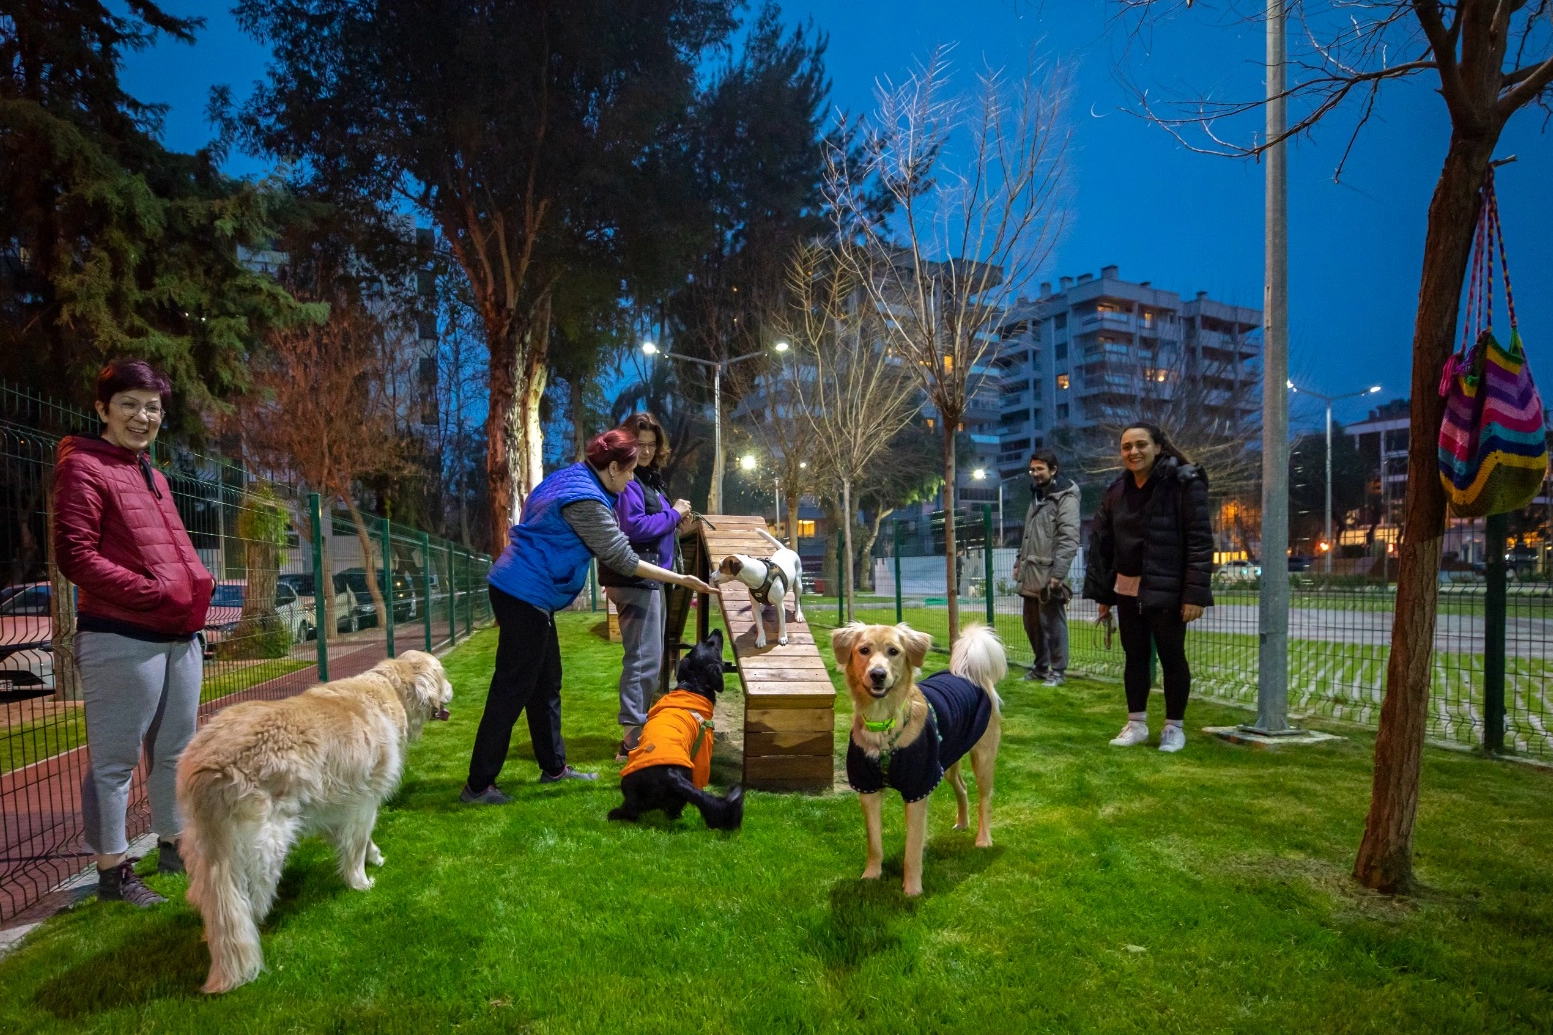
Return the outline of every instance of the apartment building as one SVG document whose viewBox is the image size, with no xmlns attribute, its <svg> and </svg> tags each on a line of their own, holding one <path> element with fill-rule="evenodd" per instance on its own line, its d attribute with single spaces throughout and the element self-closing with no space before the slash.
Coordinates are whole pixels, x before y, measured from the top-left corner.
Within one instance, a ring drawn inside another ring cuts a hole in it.
<svg viewBox="0 0 1553 1035">
<path fill-rule="evenodd" d="M 1203 291 L 1187 301 L 1175 292 L 1121 279 L 1117 265 L 1108 265 L 1097 276 L 1087 273 L 1041 284 L 1039 298 L 1021 301 L 1002 318 L 996 364 L 1000 366 L 997 471 L 1005 482 L 1021 478 L 1031 450 L 1052 444 L 1058 432 L 1103 431 L 1137 418 L 1143 401 L 1152 402 L 1151 410 L 1176 405 L 1193 423 L 1238 427 L 1253 419 L 1260 406 L 1261 311 L 1213 300 Z"/>
</svg>

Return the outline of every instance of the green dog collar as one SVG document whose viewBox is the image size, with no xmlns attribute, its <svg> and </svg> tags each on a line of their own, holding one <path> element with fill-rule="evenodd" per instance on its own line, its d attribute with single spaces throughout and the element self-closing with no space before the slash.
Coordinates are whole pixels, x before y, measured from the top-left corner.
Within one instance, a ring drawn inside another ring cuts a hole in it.
<svg viewBox="0 0 1553 1035">
<path fill-rule="evenodd" d="M 865 729 L 870 732 L 886 732 L 893 728 L 895 724 L 895 718 L 893 717 L 883 721 L 873 721 L 865 719 L 864 722 Z"/>
</svg>

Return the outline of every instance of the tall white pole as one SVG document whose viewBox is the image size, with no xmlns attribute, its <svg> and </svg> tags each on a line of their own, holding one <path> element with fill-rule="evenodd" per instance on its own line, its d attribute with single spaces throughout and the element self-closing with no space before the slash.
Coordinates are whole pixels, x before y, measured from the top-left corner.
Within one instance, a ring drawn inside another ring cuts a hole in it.
<svg viewBox="0 0 1553 1035">
<path fill-rule="evenodd" d="M 1326 402 L 1325 490 L 1324 537 L 1326 545 L 1325 558 L 1325 573 L 1330 576 L 1332 567 L 1331 559 L 1334 548 L 1332 536 L 1332 403 L 1329 398 Z"/>
<path fill-rule="evenodd" d="M 1262 568 L 1259 613 L 1258 716 L 1253 730 L 1267 735 L 1291 732 L 1287 717 L 1287 640 L 1289 597 L 1288 566 L 1288 394 L 1286 390 L 1288 361 L 1287 226 L 1286 113 L 1285 88 L 1286 66 L 1284 0 L 1267 0 L 1266 73 L 1266 124 L 1265 277 L 1261 550 Z"/>
<path fill-rule="evenodd" d="M 720 362 L 714 365 L 714 452 L 712 485 L 709 493 L 708 512 L 713 513 L 721 513 L 723 504 L 723 481 L 724 461 L 721 425 L 720 383 L 722 366 Z"/>
</svg>

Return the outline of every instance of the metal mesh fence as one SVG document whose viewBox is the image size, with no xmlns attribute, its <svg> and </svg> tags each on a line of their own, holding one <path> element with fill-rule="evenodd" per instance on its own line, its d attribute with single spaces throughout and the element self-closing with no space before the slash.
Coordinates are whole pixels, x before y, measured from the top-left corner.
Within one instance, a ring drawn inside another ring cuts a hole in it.
<svg viewBox="0 0 1553 1035">
<path fill-rule="evenodd" d="M 205 657 L 201 718 L 239 701 L 290 696 L 320 680 L 353 675 L 406 648 L 433 650 L 465 637 L 492 619 L 485 579 L 491 560 L 462 546 L 373 515 L 330 512 L 319 500 L 222 460 L 159 445 L 157 459 L 197 553 L 217 582 L 201 638 Z M 0 649 L 0 922 L 15 917 L 85 865 L 88 857 L 80 843 L 80 789 L 88 758 L 79 680 L 72 661 L 75 635 L 75 592 L 52 563 L 49 527 L 53 459 L 62 434 L 97 434 L 96 419 L 55 403 L 0 385 Z M 131 786 L 129 837 L 148 831 L 144 765 Z"/>
<path fill-rule="evenodd" d="M 1382 575 L 1373 580 L 1292 573 L 1289 630 L 1289 708 L 1293 718 L 1319 717 L 1374 727 L 1378 722 L 1392 631 L 1396 587 Z M 1478 748 L 1484 739 L 1486 585 L 1471 574 L 1441 583 L 1435 634 L 1428 737 L 1438 743 Z M 1553 582 L 1535 572 L 1525 572 L 1506 589 L 1505 750 L 1553 763 Z M 904 522 L 894 535 L 881 534 L 873 556 L 864 561 L 855 618 L 871 622 L 903 621 L 934 635 L 936 647 L 947 646 L 948 600 L 942 513 L 925 520 Z M 1258 578 L 1252 565 L 1224 565 L 1214 577 L 1216 605 L 1191 627 L 1186 639 L 1195 695 L 1255 708 L 1258 682 Z M 977 620 L 992 624 L 1008 647 L 1011 662 L 1031 666 L 1035 657 L 1023 621 L 1024 602 L 1015 585 L 1017 529 L 1000 545 L 989 513 L 979 508 L 961 512 L 956 523 L 956 581 L 961 625 Z M 1070 674 L 1120 681 L 1124 662 L 1120 640 L 1097 623 L 1097 605 L 1081 598 L 1082 554 L 1070 580 L 1076 594 L 1069 606 Z M 813 625 L 834 626 L 842 616 L 835 596 L 805 607 Z"/>
</svg>

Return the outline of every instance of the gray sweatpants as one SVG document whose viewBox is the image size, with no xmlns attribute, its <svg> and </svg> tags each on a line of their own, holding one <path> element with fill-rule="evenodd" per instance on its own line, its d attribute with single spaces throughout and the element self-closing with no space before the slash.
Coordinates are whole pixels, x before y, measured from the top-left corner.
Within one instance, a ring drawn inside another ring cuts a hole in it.
<svg viewBox="0 0 1553 1035">
<path fill-rule="evenodd" d="M 96 855 L 114 855 L 127 851 L 126 814 L 132 778 L 143 750 L 148 768 L 152 827 L 161 839 L 173 840 L 181 833 L 182 823 L 175 797 L 176 762 L 195 731 L 204 661 L 198 640 L 155 644 L 112 633 L 89 631 L 77 635 L 76 658 L 81 680 L 90 765 L 81 785 L 85 848 Z"/>
<path fill-rule="evenodd" d="M 657 690 L 663 658 L 665 615 L 664 592 L 657 590 L 608 586 L 606 593 L 617 609 L 624 650 L 624 662 L 619 684 L 620 711 L 618 721 L 625 728 L 627 743 L 634 746 L 637 731 L 645 723 L 649 706 Z"/>
<path fill-rule="evenodd" d="M 1043 602 L 1037 598 L 1023 597 L 1023 624 L 1035 656 L 1033 670 L 1037 676 L 1063 679 L 1068 666 L 1069 652 L 1066 604 L 1058 602 Z"/>
</svg>

